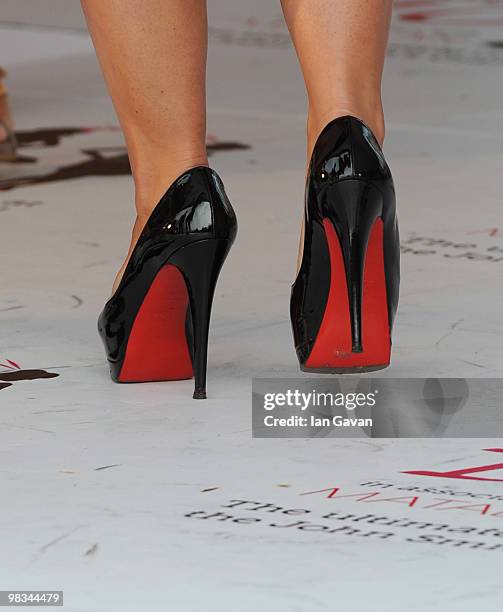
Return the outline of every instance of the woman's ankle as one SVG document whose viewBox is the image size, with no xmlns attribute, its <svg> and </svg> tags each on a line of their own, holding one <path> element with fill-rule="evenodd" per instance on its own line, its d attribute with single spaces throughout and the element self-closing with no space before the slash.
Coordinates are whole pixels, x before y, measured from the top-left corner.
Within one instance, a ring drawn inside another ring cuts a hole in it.
<svg viewBox="0 0 503 612">
<path fill-rule="evenodd" d="M 138 219 L 146 221 L 161 198 L 176 179 L 189 169 L 198 166 L 208 166 L 208 159 L 205 151 L 204 153 L 186 155 L 174 157 L 153 158 L 152 163 L 136 164 L 133 173 L 135 184 L 135 203 Z"/>
<path fill-rule="evenodd" d="M 318 136 L 327 124 L 335 118 L 349 115 L 357 118 L 364 122 L 372 131 L 378 142 L 382 146 L 385 135 L 385 124 L 382 106 L 378 105 L 370 108 L 357 104 L 336 105 L 327 111 L 317 111 L 310 108 L 308 116 L 308 124 L 307 128 L 308 138 L 308 155 L 310 157 Z"/>
</svg>

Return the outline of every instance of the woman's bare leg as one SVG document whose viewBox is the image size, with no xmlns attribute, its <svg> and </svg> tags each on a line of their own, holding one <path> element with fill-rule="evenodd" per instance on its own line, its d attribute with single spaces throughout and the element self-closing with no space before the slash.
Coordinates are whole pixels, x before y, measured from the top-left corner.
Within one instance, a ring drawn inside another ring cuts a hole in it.
<svg viewBox="0 0 503 612">
<path fill-rule="evenodd" d="M 208 163 L 205 143 L 206 123 L 205 77 L 207 46 L 207 20 L 205 0 L 82 0 L 82 4 L 99 60 L 125 136 L 135 184 L 137 217 L 133 230 L 129 256 L 150 213 L 170 184 L 186 169 Z M 114 285 L 114 290 L 124 270 L 125 264 L 119 272 Z"/>
<path fill-rule="evenodd" d="M 12 130 L 13 128 L 13 122 L 8 99 L 7 91 L 4 84 L 4 78 L 6 77 L 6 73 L 0 66 L 0 144 L 4 142 L 8 139 L 8 133 L 7 129 Z"/>
<path fill-rule="evenodd" d="M 7 94 L 3 95 L 0 91 L 0 143 L 5 142 L 8 138 L 8 132 L 5 126 L 11 129 L 12 125 L 12 118 L 8 102 Z"/>
<path fill-rule="evenodd" d="M 309 105 L 308 124 L 308 157 L 320 132 L 331 119 L 345 115 L 353 115 L 367 123 L 382 144 L 384 137 L 384 121 L 381 98 L 381 81 L 393 0 L 282 0 L 283 11 L 298 55 L 307 88 Z"/>
</svg>

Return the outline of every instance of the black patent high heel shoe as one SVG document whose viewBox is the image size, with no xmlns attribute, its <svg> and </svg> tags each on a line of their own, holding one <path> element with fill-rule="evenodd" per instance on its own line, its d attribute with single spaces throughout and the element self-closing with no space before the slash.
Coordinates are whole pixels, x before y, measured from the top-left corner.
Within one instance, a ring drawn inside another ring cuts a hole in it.
<svg viewBox="0 0 503 612">
<path fill-rule="evenodd" d="M 306 184 L 305 225 L 302 262 L 291 293 L 291 318 L 296 350 L 302 370 L 324 373 L 339 373 L 373 371 L 387 367 L 390 361 L 392 327 L 398 301 L 399 283 L 399 239 L 395 205 L 395 194 L 392 176 L 381 149 L 370 129 L 361 121 L 350 115 L 332 120 L 320 134 L 312 155 Z"/>
<path fill-rule="evenodd" d="M 195 378 L 194 399 L 205 399 L 208 338 L 212 300 L 219 272 L 237 233 L 237 223 L 234 211 L 226 195 L 221 180 L 213 170 L 200 166 L 188 170 L 175 181 L 154 209 L 141 234 L 131 256 L 117 290 L 106 304 L 98 320 L 98 329 L 105 346 L 112 379 L 118 382 L 141 382 Z"/>
</svg>

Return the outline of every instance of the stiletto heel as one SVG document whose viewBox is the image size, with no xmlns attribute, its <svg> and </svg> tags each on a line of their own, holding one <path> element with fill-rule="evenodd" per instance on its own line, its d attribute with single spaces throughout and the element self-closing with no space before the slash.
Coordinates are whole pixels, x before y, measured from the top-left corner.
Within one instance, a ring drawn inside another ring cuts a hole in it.
<svg viewBox="0 0 503 612">
<path fill-rule="evenodd" d="M 187 285 L 192 323 L 193 344 L 192 359 L 195 381 L 194 399 L 206 399 L 206 377 L 209 328 L 211 311 L 214 292 L 218 276 L 231 245 L 230 240 L 216 239 L 199 241 L 180 250 L 172 257 L 172 263 L 182 272 Z"/>
<path fill-rule="evenodd" d="M 237 220 L 220 179 L 215 172 L 206 167 L 196 167 L 186 172 L 175 181 L 154 209 L 133 251 L 117 290 L 104 307 L 98 321 L 98 329 L 105 346 L 112 379 L 118 382 L 139 382 L 188 379 L 195 375 L 194 399 L 206 398 L 206 374 L 208 335 L 211 308 L 215 287 L 220 270 L 237 233 Z"/>
<path fill-rule="evenodd" d="M 295 343 L 301 369 L 307 371 L 338 373 L 370 371 L 388 367 L 390 359 L 391 332 L 398 301 L 399 271 L 399 242 L 392 177 L 381 150 L 370 129 L 357 119 L 349 116 L 336 119 L 327 125 L 318 139 L 312 157 L 306 187 L 305 227 L 302 260 L 297 278 L 292 288 L 291 315 Z"/>
</svg>

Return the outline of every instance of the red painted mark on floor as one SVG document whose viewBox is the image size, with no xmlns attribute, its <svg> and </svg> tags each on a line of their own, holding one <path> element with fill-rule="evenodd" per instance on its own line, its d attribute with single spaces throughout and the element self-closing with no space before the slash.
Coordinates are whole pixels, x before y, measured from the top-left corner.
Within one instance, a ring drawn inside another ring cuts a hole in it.
<svg viewBox="0 0 503 612">
<path fill-rule="evenodd" d="M 503 479 L 478 477 L 468 475 L 470 474 L 503 469 L 503 463 L 497 463 L 488 465 L 469 468 L 464 468 L 442 472 L 423 470 L 418 470 L 404 471 L 403 473 L 408 474 L 434 477 L 471 480 L 498 482 L 503 482 Z M 482 449 L 489 452 L 498 452 L 503 453 L 503 448 L 487 448 L 489 449 Z"/>
<path fill-rule="evenodd" d="M 446 0 L 396 0 L 395 7 L 398 12 L 398 19 L 403 21 L 422 22 L 432 22 L 441 20 L 444 25 L 461 26 L 497 26 L 501 24 L 501 15 L 490 17 L 481 16 L 481 9 L 480 2 L 472 2 L 471 5 L 457 6 L 450 6 Z M 498 10 L 503 4 L 500 0 L 491 0 L 483 3 L 487 9 Z"/>
<path fill-rule="evenodd" d="M 3 367 L 9 369 L 21 369 L 21 367 L 15 362 L 9 359 L 6 359 L 7 364 L 1 363 L 0 362 L 0 367 Z"/>
</svg>

